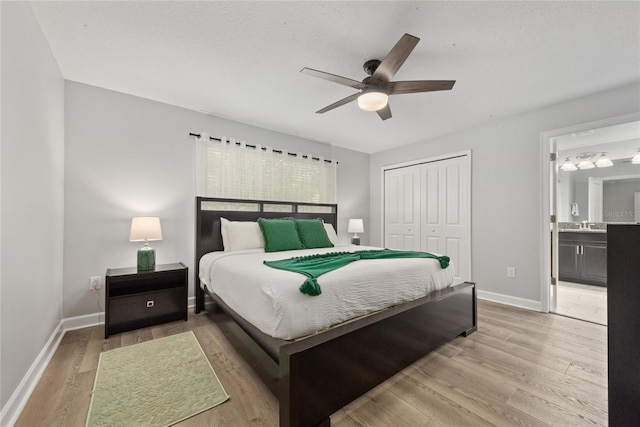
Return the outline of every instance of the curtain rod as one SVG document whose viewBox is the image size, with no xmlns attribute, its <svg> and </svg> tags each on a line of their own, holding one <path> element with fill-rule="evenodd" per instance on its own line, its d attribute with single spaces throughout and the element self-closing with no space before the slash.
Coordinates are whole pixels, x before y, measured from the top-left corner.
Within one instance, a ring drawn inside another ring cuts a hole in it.
<svg viewBox="0 0 640 427">
<path fill-rule="evenodd" d="M 209 140 L 221 142 L 223 141 L 220 138 L 209 136 Z M 197 138 L 201 138 L 201 134 L 191 133 L 190 131 L 189 135 Z M 256 149 L 257 147 L 256 145 L 246 144 L 244 145 L 247 147 Z M 272 151 L 279 154 L 283 154 L 282 150 L 273 149 Z M 299 155 L 296 153 L 291 153 L 287 152 L 288 155 L 296 157 Z M 332 160 L 324 159 L 324 162 L 331 163 L 334 161 Z M 311 157 L 311 159 L 319 161 L 321 159 L 316 157 Z M 300 154 L 304 158 L 309 158 L 309 156 Z M 266 147 L 261 147 L 262 151 L 266 151 Z M 242 144 L 239 142 L 234 143 L 239 146 Z M 337 160 L 335 163 L 338 164 Z"/>
</svg>

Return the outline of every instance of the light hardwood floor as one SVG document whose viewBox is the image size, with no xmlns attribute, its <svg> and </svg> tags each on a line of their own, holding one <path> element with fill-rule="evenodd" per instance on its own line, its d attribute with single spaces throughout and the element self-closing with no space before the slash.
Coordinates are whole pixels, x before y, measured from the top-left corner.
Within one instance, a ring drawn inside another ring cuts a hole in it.
<svg viewBox="0 0 640 427">
<path fill-rule="evenodd" d="M 332 425 L 340 427 L 363 426 L 519 426 L 554 426 L 607 425 L 607 356 L 606 327 L 552 314 L 543 314 L 479 300 L 478 331 L 466 338 L 460 337 L 423 358 L 332 416 Z M 234 346 L 222 335 L 221 326 L 230 322 L 224 314 L 208 315 L 190 315 L 188 322 L 180 321 L 116 335 L 104 340 L 102 327 L 88 328 L 67 333 L 18 421 L 16 426 L 84 426 L 99 355 L 103 351 L 189 330 L 193 330 L 231 399 L 224 404 L 182 422 L 178 426 L 277 426 L 278 402 Z"/>
<path fill-rule="evenodd" d="M 607 288 L 605 287 L 559 281 L 557 287 L 557 302 L 556 313 L 567 316 L 596 323 L 607 326 Z"/>
</svg>

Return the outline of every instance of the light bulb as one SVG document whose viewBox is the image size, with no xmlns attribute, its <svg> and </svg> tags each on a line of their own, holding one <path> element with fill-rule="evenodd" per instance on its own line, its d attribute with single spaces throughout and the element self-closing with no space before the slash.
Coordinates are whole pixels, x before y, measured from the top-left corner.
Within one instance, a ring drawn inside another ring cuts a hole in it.
<svg viewBox="0 0 640 427">
<path fill-rule="evenodd" d="M 383 108 L 387 105 L 388 99 L 388 95 L 382 92 L 370 91 L 372 92 L 365 92 L 358 97 L 358 105 L 362 110 L 367 111 L 377 111 Z"/>
</svg>

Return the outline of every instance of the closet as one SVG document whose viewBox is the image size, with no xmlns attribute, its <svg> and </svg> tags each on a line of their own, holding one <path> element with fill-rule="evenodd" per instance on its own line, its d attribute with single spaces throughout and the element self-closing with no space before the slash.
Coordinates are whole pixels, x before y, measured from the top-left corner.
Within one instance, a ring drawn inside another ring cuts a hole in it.
<svg viewBox="0 0 640 427">
<path fill-rule="evenodd" d="M 471 280 L 470 251 L 470 152 L 443 158 L 419 161 L 414 164 L 384 168 L 384 246 L 393 249 L 433 252 L 448 255 L 454 263 L 456 282 L 460 281 Z"/>
</svg>

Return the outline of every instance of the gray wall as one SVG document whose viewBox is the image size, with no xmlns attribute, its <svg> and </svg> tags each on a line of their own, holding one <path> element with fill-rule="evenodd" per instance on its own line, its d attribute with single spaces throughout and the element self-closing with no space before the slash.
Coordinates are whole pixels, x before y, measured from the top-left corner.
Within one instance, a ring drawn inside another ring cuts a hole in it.
<svg viewBox="0 0 640 427">
<path fill-rule="evenodd" d="M 541 132 L 640 111 L 640 84 L 630 85 L 504 119 L 497 119 L 487 124 L 457 133 L 419 142 L 392 150 L 376 153 L 371 156 L 371 197 L 372 245 L 382 245 L 382 209 L 381 168 L 386 165 L 466 150 L 472 150 L 472 261 L 473 280 L 477 282 L 480 290 L 536 302 L 541 300 L 541 260 L 542 186 L 549 183 L 542 177 Z M 517 279 L 507 279 L 506 266 L 516 266 Z"/>
<path fill-rule="evenodd" d="M 88 290 L 89 276 L 104 276 L 107 268 L 135 266 L 138 243 L 129 243 L 128 238 L 131 216 L 152 215 L 161 217 L 163 241 L 153 242 L 158 263 L 185 262 L 193 273 L 194 262 L 195 160 L 195 144 L 188 132 L 205 132 L 211 135 L 226 136 L 296 152 L 309 153 L 338 160 L 339 237 L 347 242 L 346 226 L 348 218 L 364 218 L 367 228 L 369 223 L 369 155 L 287 135 L 145 99 L 73 82 L 66 81 L 65 208 L 64 253 L 64 318 L 98 312 L 98 298 Z M 193 274 L 190 274 L 190 295 L 193 295 Z M 362 243 L 369 242 L 365 232 Z"/>
<path fill-rule="evenodd" d="M 603 220 L 606 222 L 635 222 L 635 216 L 634 193 L 640 193 L 640 173 L 638 173 L 639 178 L 634 180 L 620 181 L 622 182 L 605 181 L 603 184 L 603 203 L 604 211 Z M 640 166 L 636 166 L 640 170 Z"/>
<path fill-rule="evenodd" d="M 34 17 L 29 2 L 1 2 L 1 49 L 2 53 L 1 76 L 1 167 L 0 249 L 1 255 L 0 278 L 1 305 L 0 330 L 0 404 L 3 409 L 32 364 L 60 322 L 62 310 L 63 207 L 64 129 L 64 83 L 58 66 Z"/>
</svg>

